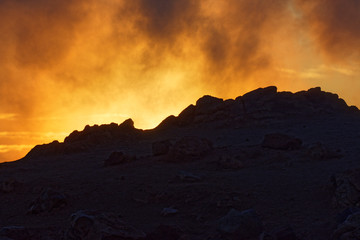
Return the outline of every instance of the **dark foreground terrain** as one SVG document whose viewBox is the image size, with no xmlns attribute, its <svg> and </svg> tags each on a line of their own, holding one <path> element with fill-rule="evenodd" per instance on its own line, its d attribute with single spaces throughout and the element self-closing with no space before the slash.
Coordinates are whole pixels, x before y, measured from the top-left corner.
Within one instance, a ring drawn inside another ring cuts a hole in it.
<svg viewBox="0 0 360 240">
<path fill-rule="evenodd" d="M 327 93 L 318 88 L 296 93 L 278 92 L 274 86 L 254 91 L 232 100 L 226 100 L 205 96 L 181 112 L 178 117 L 170 116 L 154 129 L 146 131 L 135 129 L 130 119 L 119 125 L 86 126 L 82 132 L 74 131 L 62 143 L 56 142 L 35 147 L 20 161 L 0 164 L 1 193 L 0 198 L 0 240 L 46 239 L 109 240 L 119 239 L 176 240 L 210 240 L 241 239 L 298 240 L 360 239 L 360 158 L 360 111 L 355 107 L 350 107 L 335 94 Z"/>
</svg>

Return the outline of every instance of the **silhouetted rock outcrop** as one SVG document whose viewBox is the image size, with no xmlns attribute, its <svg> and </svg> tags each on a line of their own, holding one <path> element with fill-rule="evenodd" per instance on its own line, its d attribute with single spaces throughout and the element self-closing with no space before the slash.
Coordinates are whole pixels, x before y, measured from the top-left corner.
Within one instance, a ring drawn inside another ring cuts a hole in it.
<svg viewBox="0 0 360 240">
<path fill-rule="evenodd" d="M 276 86 L 271 86 L 264 88 L 260 88 L 240 96 L 235 99 L 224 100 L 206 95 L 198 100 L 195 105 L 190 105 L 185 109 L 176 117 L 172 116 L 164 120 L 157 128 L 158 129 L 174 126 L 186 126 L 192 124 L 197 124 L 215 121 L 233 121 L 259 119 L 276 118 L 287 116 L 308 116 L 312 114 L 343 113 L 359 112 L 355 106 L 349 107 L 343 99 L 339 98 L 337 94 L 330 93 L 322 91 L 319 87 L 313 88 L 306 91 L 301 91 L 296 93 L 286 92 L 277 92 Z"/>
<path fill-rule="evenodd" d="M 225 100 L 207 95 L 197 100 L 195 105 L 191 104 L 180 113 L 177 117 L 173 116 L 169 116 L 156 127 L 152 132 L 163 130 L 201 125 L 205 127 L 209 124 L 216 123 L 220 126 L 235 126 L 243 124 L 250 124 L 269 119 L 280 119 L 303 116 L 305 117 L 336 113 L 336 114 L 359 113 L 359 110 L 354 106 L 349 107 L 343 99 L 339 98 L 337 94 L 330 93 L 322 91 L 319 87 L 295 93 L 287 92 L 278 92 L 276 86 L 271 86 L 264 88 L 260 88 L 233 99 Z M 63 154 L 70 154 L 90 151 L 99 146 L 108 146 L 115 145 L 113 151 L 116 150 L 116 144 L 122 140 L 135 140 L 144 135 L 146 131 L 135 129 L 133 120 L 129 119 L 119 125 L 114 123 L 103 125 L 86 126 L 83 131 L 74 131 L 61 143 L 55 141 L 50 144 L 36 146 L 28 153 L 27 157 L 33 157 Z M 158 155 L 165 154 L 169 146 L 164 143 L 153 143 L 153 154 Z"/>
</svg>

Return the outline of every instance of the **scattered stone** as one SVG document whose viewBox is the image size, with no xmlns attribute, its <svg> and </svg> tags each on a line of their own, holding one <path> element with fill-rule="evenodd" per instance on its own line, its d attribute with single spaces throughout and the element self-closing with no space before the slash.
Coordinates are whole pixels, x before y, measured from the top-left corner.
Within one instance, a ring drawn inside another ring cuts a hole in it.
<svg viewBox="0 0 360 240">
<path fill-rule="evenodd" d="M 179 212 L 178 211 L 178 210 L 174 208 L 170 207 L 166 208 L 165 208 L 161 211 L 161 215 L 163 216 L 174 215 Z"/>
<path fill-rule="evenodd" d="M 159 156 L 168 154 L 171 146 L 172 146 L 172 144 L 170 140 L 164 140 L 162 141 L 153 142 L 152 145 L 152 150 L 153 156 Z"/>
<path fill-rule="evenodd" d="M 263 225 L 259 217 L 253 209 L 249 209 L 244 211 L 239 211 L 235 209 L 231 209 L 227 214 L 218 221 L 218 230 L 225 236 L 232 240 L 239 239 L 258 238 L 263 231 Z"/>
<path fill-rule="evenodd" d="M 106 213 L 94 211 L 88 211 L 79 211 L 75 213 L 71 216 L 71 220 L 69 229 L 65 232 L 64 240 L 104 240 L 117 239 L 136 240 L 145 239 L 145 233 L 122 221 L 120 217 L 110 213 Z"/>
<path fill-rule="evenodd" d="M 267 148 L 281 150 L 291 150 L 300 149 L 302 144 L 302 142 L 300 139 L 287 135 L 279 133 L 273 133 L 271 134 L 266 134 L 262 143 L 262 147 Z"/>
<path fill-rule="evenodd" d="M 28 210 L 28 214 L 37 214 L 43 212 L 50 212 L 54 209 L 56 209 L 64 207 L 67 203 L 67 201 L 65 195 L 61 193 L 51 189 L 45 189 L 36 200 L 32 202 Z"/>
<path fill-rule="evenodd" d="M 319 142 L 309 148 L 307 152 L 307 154 L 311 159 L 318 160 L 324 160 L 336 158 L 341 158 L 342 156 L 342 155 L 339 150 L 334 151 L 329 149 L 322 144 L 322 143 Z"/>
<path fill-rule="evenodd" d="M 173 161 L 177 162 L 181 161 L 192 160 L 197 159 L 205 155 L 211 151 L 212 149 L 212 144 L 209 140 L 202 138 L 197 137 L 193 137 L 187 136 L 189 137 L 184 137 L 177 141 L 172 148 L 170 152 L 167 160 L 169 161 Z"/>
<path fill-rule="evenodd" d="M 179 171 L 177 175 L 177 176 L 181 181 L 188 182 L 195 182 L 200 181 L 203 179 L 199 176 L 195 175 L 192 173 L 184 171 Z"/>
<path fill-rule="evenodd" d="M 339 205 L 345 207 L 356 207 L 354 206 L 360 207 L 360 170 L 358 169 L 356 170 L 346 171 L 346 172 L 339 174 L 333 175 L 331 178 L 333 184 L 335 189 L 335 200 L 338 206 Z"/>
<path fill-rule="evenodd" d="M 129 162 L 136 160 L 136 156 L 133 156 L 127 155 L 122 152 L 113 152 L 104 162 L 104 166 L 112 166 L 121 164 Z"/>
</svg>

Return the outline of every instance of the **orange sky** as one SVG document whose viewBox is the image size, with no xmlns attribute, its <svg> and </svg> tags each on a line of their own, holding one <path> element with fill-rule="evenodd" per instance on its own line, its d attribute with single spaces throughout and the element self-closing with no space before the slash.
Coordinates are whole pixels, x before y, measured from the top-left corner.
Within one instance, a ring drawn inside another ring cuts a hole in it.
<svg viewBox="0 0 360 240">
<path fill-rule="evenodd" d="M 22 157 L 33 145 L 50 142 L 55 139 L 61 140 L 75 129 L 82 130 L 85 125 L 120 122 L 129 117 L 134 119 L 137 128 L 152 128 L 168 115 L 176 114 L 206 93 L 224 98 L 233 98 L 258 87 L 277 85 L 280 90 L 296 91 L 320 85 L 326 91 L 336 92 L 350 104 L 360 105 L 360 2 L 356 0 L 268 0 L 171 0 L 67 0 L 1 0 L 0 8 L 0 161 L 11 160 Z"/>
</svg>

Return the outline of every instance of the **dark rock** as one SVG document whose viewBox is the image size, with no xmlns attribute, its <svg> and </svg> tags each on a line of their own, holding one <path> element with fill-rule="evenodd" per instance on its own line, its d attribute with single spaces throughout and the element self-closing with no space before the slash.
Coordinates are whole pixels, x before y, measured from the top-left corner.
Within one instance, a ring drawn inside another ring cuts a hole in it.
<svg viewBox="0 0 360 240">
<path fill-rule="evenodd" d="M 260 99 L 272 97 L 277 93 L 277 87 L 273 86 L 268 86 L 270 87 L 263 88 L 259 88 L 253 91 L 247 93 L 242 96 L 243 102 L 244 100 L 245 105 L 250 102 L 259 101 Z"/>
<path fill-rule="evenodd" d="M 146 240 L 176 240 L 180 239 L 180 238 L 183 233 L 181 229 L 177 226 L 164 225 L 160 225 L 152 232 L 148 234 L 147 235 Z"/>
<path fill-rule="evenodd" d="M 338 214 L 337 213 L 336 220 L 336 221 L 338 225 L 344 223 L 348 216 L 349 216 L 355 213 L 360 212 L 360 208 L 356 207 L 351 207 L 347 208 Z"/>
<path fill-rule="evenodd" d="M 353 240 L 360 239 L 360 212 L 355 212 L 347 217 L 345 221 L 337 227 L 333 234 L 333 239 L 340 240 Z"/>
<path fill-rule="evenodd" d="M 197 100 L 196 105 L 195 113 L 198 115 L 204 114 L 207 115 L 211 114 L 219 110 L 223 107 L 223 99 L 218 98 L 207 95 L 206 95 L 201 98 Z"/>
<path fill-rule="evenodd" d="M 227 214 L 219 220 L 218 225 L 218 229 L 223 235 L 232 240 L 242 239 L 257 238 L 260 236 L 263 231 L 263 225 L 259 217 L 253 209 L 243 211 L 239 211 L 232 208 Z"/>
<path fill-rule="evenodd" d="M 164 155 L 168 154 L 171 146 L 172 146 L 172 144 L 170 140 L 162 140 L 164 141 L 160 141 L 154 142 L 152 144 L 152 150 L 153 156 L 157 156 Z"/>
<path fill-rule="evenodd" d="M 339 174 L 335 174 L 331 179 L 335 189 L 334 193 L 336 202 L 339 205 L 345 207 L 360 207 L 360 169 L 355 169 L 357 170 L 352 170 L 344 172 Z"/>
<path fill-rule="evenodd" d="M 300 139 L 287 135 L 278 133 L 274 133 L 270 134 L 266 134 L 262 143 L 262 147 L 267 148 L 281 150 L 293 150 L 301 148 L 302 142 Z"/>
<path fill-rule="evenodd" d="M 47 189 L 43 191 L 42 192 L 38 198 L 32 202 L 28 210 L 29 215 L 30 214 L 37 214 L 43 212 L 50 212 L 54 209 L 60 208 L 64 207 L 67 203 L 67 201 L 65 195 L 61 193 L 51 189 Z"/>
<path fill-rule="evenodd" d="M 129 162 L 136 160 L 136 156 L 133 156 L 127 155 L 122 152 L 112 152 L 109 157 L 104 161 L 104 166 L 112 166 L 121 164 Z"/>
<path fill-rule="evenodd" d="M 168 208 L 163 208 L 162 212 L 161 210 L 161 215 L 164 216 L 174 215 L 178 213 L 178 209 L 176 209 L 172 207 L 166 207 Z"/>
<path fill-rule="evenodd" d="M 184 137 L 177 141 L 171 149 L 166 160 L 169 161 L 173 161 L 175 162 L 191 160 L 197 159 L 205 155 L 211 151 L 212 149 L 212 144 L 209 140 L 202 138 L 196 137 L 192 137 L 188 136 L 190 137 Z"/>
<path fill-rule="evenodd" d="M 145 239 L 145 235 L 143 232 L 124 222 L 120 217 L 110 213 L 99 212 L 95 211 L 80 211 L 75 213 L 71 216 L 71 220 L 69 229 L 65 232 L 64 240 L 108 240 L 117 239 L 136 240 Z"/>
</svg>

